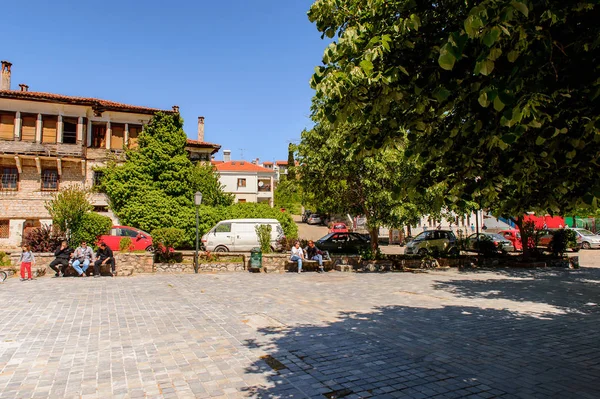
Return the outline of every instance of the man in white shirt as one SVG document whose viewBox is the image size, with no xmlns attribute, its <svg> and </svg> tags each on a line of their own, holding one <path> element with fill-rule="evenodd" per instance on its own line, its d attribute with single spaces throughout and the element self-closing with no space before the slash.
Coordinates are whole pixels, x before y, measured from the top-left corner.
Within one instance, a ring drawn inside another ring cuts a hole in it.
<svg viewBox="0 0 600 399">
<path fill-rule="evenodd" d="M 304 254 L 303 250 L 300 246 L 300 242 L 296 241 L 294 245 L 294 247 L 292 247 L 291 252 L 290 261 L 299 263 L 298 264 L 298 273 L 302 273 L 302 261 L 304 258 Z"/>
</svg>

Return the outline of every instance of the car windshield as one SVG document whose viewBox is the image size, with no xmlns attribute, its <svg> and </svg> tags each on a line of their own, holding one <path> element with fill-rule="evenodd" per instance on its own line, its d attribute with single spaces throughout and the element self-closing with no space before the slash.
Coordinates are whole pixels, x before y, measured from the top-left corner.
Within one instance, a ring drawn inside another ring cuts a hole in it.
<svg viewBox="0 0 600 399">
<path fill-rule="evenodd" d="M 594 236 L 594 235 L 591 231 L 584 229 L 578 229 L 577 232 L 584 236 Z"/>
<path fill-rule="evenodd" d="M 423 232 L 419 234 L 414 238 L 414 241 L 419 241 L 424 240 L 427 234 L 427 232 Z"/>
<path fill-rule="evenodd" d="M 494 240 L 499 240 L 504 241 L 505 239 L 504 237 L 498 234 L 487 234 L 488 236 Z"/>
<path fill-rule="evenodd" d="M 316 214 L 313 214 L 309 216 L 312 218 L 317 218 L 320 216 Z"/>
<path fill-rule="evenodd" d="M 326 235 L 318 240 L 319 241 L 325 241 L 329 239 L 335 234 L 337 233 L 330 233 Z"/>
<path fill-rule="evenodd" d="M 342 229 L 346 228 L 346 225 L 342 224 L 337 224 L 333 226 L 333 228 L 338 229 Z"/>
</svg>

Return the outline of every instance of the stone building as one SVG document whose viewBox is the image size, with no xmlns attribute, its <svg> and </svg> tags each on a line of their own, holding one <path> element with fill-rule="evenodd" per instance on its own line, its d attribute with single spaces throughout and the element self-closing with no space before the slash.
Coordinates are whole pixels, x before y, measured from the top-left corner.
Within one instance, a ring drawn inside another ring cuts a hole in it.
<svg viewBox="0 0 600 399">
<path fill-rule="evenodd" d="M 101 176 L 94 169 L 105 164 L 109 157 L 123 160 L 124 150 L 135 146 L 140 133 L 156 112 L 179 112 L 177 105 L 171 110 L 163 110 L 92 98 L 77 97 L 41 92 L 30 91 L 27 85 L 21 84 L 19 90 L 11 90 L 11 63 L 2 60 L 0 86 L 0 248 L 15 248 L 21 244 L 23 235 L 26 229 L 52 223 L 44 204 L 61 188 L 71 185 L 92 188 Z M 187 149 L 192 160 L 209 161 L 212 155 L 220 149 L 219 145 L 204 142 L 204 117 L 199 117 L 198 122 L 198 140 L 188 140 Z M 105 194 L 95 193 L 91 198 L 96 211 L 118 221 L 110 211 Z"/>
</svg>

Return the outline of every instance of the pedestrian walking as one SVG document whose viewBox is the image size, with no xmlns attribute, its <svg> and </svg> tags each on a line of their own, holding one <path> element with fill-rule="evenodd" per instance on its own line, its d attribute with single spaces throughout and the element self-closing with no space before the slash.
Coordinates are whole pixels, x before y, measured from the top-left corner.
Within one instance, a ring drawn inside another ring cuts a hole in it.
<svg viewBox="0 0 600 399">
<path fill-rule="evenodd" d="M 20 267 L 21 281 L 27 281 L 26 274 L 28 274 L 28 280 L 32 280 L 32 264 L 35 265 L 35 258 L 31 250 L 31 246 L 25 243 L 22 247 L 22 252 L 19 261 L 21 266 Z"/>
</svg>

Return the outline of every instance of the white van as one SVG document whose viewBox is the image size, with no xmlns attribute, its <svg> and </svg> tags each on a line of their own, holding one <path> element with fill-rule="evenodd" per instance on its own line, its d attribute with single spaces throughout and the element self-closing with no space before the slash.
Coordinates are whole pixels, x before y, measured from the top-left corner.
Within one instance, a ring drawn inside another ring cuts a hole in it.
<svg viewBox="0 0 600 399">
<path fill-rule="evenodd" d="M 221 221 L 202 237 L 202 243 L 207 251 L 222 252 L 230 252 L 249 251 L 253 248 L 260 247 L 259 240 L 254 226 L 267 224 L 272 226 L 271 237 L 271 247 L 277 250 L 277 242 L 279 238 L 283 237 L 284 233 L 279 221 L 275 219 L 234 219 Z"/>
</svg>

